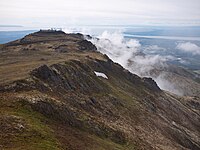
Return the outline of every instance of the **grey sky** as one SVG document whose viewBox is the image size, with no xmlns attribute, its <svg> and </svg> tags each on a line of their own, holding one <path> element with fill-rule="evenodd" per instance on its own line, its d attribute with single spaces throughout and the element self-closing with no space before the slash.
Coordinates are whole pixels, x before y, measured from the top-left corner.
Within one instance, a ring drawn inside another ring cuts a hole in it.
<svg viewBox="0 0 200 150">
<path fill-rule="evenodd" d="M 126 24 L 155 25 L 200 25 L 200 0 L 0 0 L 0 24 L 16 24 L 37 26 L 42 25 L 57 25 L 62 26 L 70 24 L 72 25 L 83 24 Z"/>
</svg>

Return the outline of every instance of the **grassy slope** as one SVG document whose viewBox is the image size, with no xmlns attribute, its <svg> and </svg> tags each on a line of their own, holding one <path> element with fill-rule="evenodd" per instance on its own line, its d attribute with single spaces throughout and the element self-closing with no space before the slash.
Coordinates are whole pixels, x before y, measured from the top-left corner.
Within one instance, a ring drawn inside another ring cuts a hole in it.
<svg viewBox="0 0 200 150">
<path fill-rule="evenodd" d="M 72 129 L 71 127 L 63 127 L 61 124 L 61 128 L 63 128 L 62 133 L 58 128 L 59 124 L 37 112 L 31 109 L 31 107 L 18 100 L 16 97 L 17 93 L 5 93 L 1 94 L 0 105 L 1 103 L 0 112 L 0 116 L 2 120 L 2 128 L 0 131 L 1 138 L 0 143 L 0 147 L 3 147 L 5 149 L 62 149 L 63 145 L 67 149 L 76 149 L 77 145 L 78 145 L 84 148 L 88 147 L 88 149 L 92 148 L 97 149 L 124 149 L 129 146 L 124 145 L 124 146 L 117 144 L 107 139 L 103 139 L 98 137 L 76 129 Z M 19 48 L 15 47 L 16 51 L 9 51 L 1 53 L 0 64 L 0 84 L 7 84 L 17 80 L 23 79 L 29 77 L 29 72 L 34 69 L 44 64 L 50 65 L 55 63 L 64 62 L 65 60 L 76 59 L 81 60 L 88 56 L 93 58 L 104 59 L 102 55 L 95 53 L 91 52 L 81 53 L 61 53 L 37 51 L 37 53 L 33 51 L 22 52 L 18 52 Z M 15 131 L 15 126 L 17 126 L 23 123 L 23 127 Z M 60 135 L 66 130 L 70 131 L 69 133 L 65 133 L 61 138 Z M 7 132 L 4 131 L 5 126 L 9 127 Z M 67 144 L 62 144 L 68 141 L 71 141 Z M 77 137 L 77 135 L 82 136 L 82 138 Z M 66 141 L 61 141 L 64 139 L 67 138 Z M 87 147 L 84 143 L 88 143 Z M 36 43 L 35 47 L 38 47 Z M 21 118 L 16 120 L 15 118 Z M 58 130 L 61 133 L 57 133 Z M 73 139 L 75 140 L 68 140 Z"/>
<path fill-rule="evenodd" d="M 17 94 L 12 95 L 9 93 L 0 97 L 0 114 L 1 124 L 0 124 L 3 128 L 0 129 L 0 147 L 4 149 L 36 150 L 52 150 L 67 149 L 71 150 L 80 149 L 93 149 L 102 150 L 111 149 L 115 150 L 128 149 L 134 149 L 134 145 L 123 145 L 117 144 L 108 139 L 99 137 L 93 134 L 88 134 L 87 132 L 68 126 L 59 123 L 33 110 L 28 103 L 24 101 L 20 101 L 16 98 Z"/>
<path fill-rule="evenodd" d="M 0 144 L 3 148 L 12 149 L 63 149 L 63 147 L 66 149 L 79 149 L 78 146 L 82 147 L 82 149 L 109 149 L 133 149 L 134 146 L 132 144 L 128 145 L 123 145 L 117 144 L 108 139 L 101 138 L 95 135 L 69 127 L 63 127 L 63 125 L 59 124 L 37 112 L 31 109 L 31 107 L 18 100 L 17 95 L 19 93 L 5 93 L 1 95 L 1 105 L 0 110 L 2 118 L 11 116 L 15 116 L 20 118 L 19 122 L 23 122 L 25 129 L 17 131 L 16 133 L 12 133 L 14 129 L 11 127 L 9 129 L 11 133 L 6 133 L 2 130 L 0 134 L 2 135 L 1 137 Z M 10 58 L 5 61 L 7 53 L 5 57 L 1 57 L 1 62 L 2 64 L 0 69 L 1 73 L 1 80 L 2 84 L 7 84 L 13 81 L 20 79 L 28 78 L 28 73 L 35 68 L 45 63 L 51 65 L 51 64 L 61 62 L 72 59 L 80 60 L 84 59 L 89 56 L 93 58 L 103 60 L 104 56 L 100 54 L 92 53 L 70 53 L 59 55 L 59 54 L 52 58 L 53 53 L 49 55 L 43 55 L 39 56 L 32 52 L 28 52 L 21 56 L 17 53 L 12 54 Z M 120 95 L 120 92 L 116 92 L 116 88 L 107 82 L 102 85 L 104 86 L 106 85 L 113 90 L 113 94 L 118 93 L 116 96 Z M 58 129 L 57 129 L 59 125 L 63 128 L 62 132 Z M 7 125 L 12 126 L 12 119 Z M 130 101 L 132 97 L 127 97 L 128 101 Z M 44 61 L 40 61 L 41 58 L 47 59 Z M 63 131 L 66 134 L 62 135 Z M 102 98 L 102 95 L 98 96 Z M 67 139 L 64 142 L 63 139 Z M 68 144 L 67 141 L 71 141 Z M 85 143 L 89 143 L 86 146 Z M 67 129 L 68 133 L 65 132 Z M 15 60 L 12 58 L 16 58 Z M 7 66 L 7 68 L 3 67 Z M 75 140 L 68 140 L 73 139 Z"/>
</svg>

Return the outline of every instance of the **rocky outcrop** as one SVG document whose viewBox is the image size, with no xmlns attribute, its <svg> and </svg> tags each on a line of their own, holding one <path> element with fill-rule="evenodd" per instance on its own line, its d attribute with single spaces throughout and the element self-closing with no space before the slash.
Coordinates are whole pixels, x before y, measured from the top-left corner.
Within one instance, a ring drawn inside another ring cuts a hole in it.
<svg viewBox="0 0 200 150">
<path fill-rule="evenodd" d="M 31 74 L 33 77 L 40 81 L 37 85 L 38 88 L 43 89 L 44 89 L 44 85 L 50 89 L 61 91 L 71 90 L 79 92 L 88 93 L 100 91 L 104 91 L 104 89 L 94 78 L 93 72 L 92 71 L 89 67 L 89 66 L 83 64 L 82 67 L 77 64 L 77 61 L 71 61 L 65 64 L 56 64 L 49 67 L 45 65 L 42 66 L 32 71 Z"/>
<path fill-rule="evenodd" d="M 143 78 L 143 80 L 145 84 L 145 86 L 149 88 L 150 89 L 151 89 L 156 92 L 161 92 L 161 90 L 156 83 L 152 78 Z"/>
<path fill-rule="evenodd" d="M 91 50 L 96 51 L 97 50 L 96 46 L 91 43 L 92 42 L 85 40 L 81 40 L 83 41 L 78 42 L 79 48 L 81 50 Z"/>
</svg>

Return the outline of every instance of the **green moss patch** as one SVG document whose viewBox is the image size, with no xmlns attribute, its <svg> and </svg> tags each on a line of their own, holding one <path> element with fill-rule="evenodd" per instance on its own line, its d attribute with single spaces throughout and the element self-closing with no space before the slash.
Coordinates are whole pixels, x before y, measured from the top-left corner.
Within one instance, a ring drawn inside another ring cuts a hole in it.
<svg viewBox="0 0 200 150">
<path fill-rule="evenodd" d="M 24 106 L 21 105 L 16 103 L 16 108 L 12 109 L 13 110 L 8 109 L 2 114 L 0 115 L 8 116 L 12 116 L 12 118 L 17 118 L 18 121 L 14 124 L 12 120 L 10 121 L 4 122 L 4 126 L 8 126 L 8 131 L 4 133 L 2 133 L 5 137 L 0 143 L 4 149 L 18 149 L 23 150 L 27 149 L 32 150 L 56 150 L 61 149 L 59 145 L 59 143 L 54 136 L 53 130 L 47 125 L 48 120 L 42 115 L 34 111 L 26 105 Z"/>
</svg>

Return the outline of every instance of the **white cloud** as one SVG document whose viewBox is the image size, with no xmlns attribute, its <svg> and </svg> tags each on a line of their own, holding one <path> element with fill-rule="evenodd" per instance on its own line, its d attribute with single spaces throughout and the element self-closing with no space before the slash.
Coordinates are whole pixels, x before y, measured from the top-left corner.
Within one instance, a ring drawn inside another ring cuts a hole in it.
<svg viewBox="0 0 200 150">
<path fill-rule="evenodd" d="M 154 54 L 154 53 L 158 53 L 160 51 L 166 51 L 166 48 L 158 46 L 159 45 L 148 45 L 150 46 L 146 46 L 142 48 L 144 52 Z"/>
<path fill-rule="evenodd" d="M 200 0 L 165 0 L 167 1 L 159 0 L 98 0 L 37 0 L 0 0 L 0 18 L 1 24 L 14 23 L 27 23 L 31 24 L 33 20 L 37 22 L 42 23 L 46 22 L 46 24 L 56 22 L 62 24 L 64 22 L 70 23 L 71 21 L 75 19 L 76 24 L 86 23 L 85 20 L 90 23 L 103 24 L 109 23 L 110 24 L 166 24 L 164 25 L 173 24 L 195 24 L 193 25 L 200 24 Z"/>
<path fill-rule="evenodd" d="M 99 51 L 103 53 L 108 55 L 113 61 L 120 63 L 123 67 L 127 68 L 128 66 L 128 62 L 138 51 L 138 47 L 139 49 L 140 45 L 139 41 L 135 40 L 136 39 L 125 40 L 122 34 L 118 32 L 110 33 L 106 31 L 99 36 L 99 40 L 95 39 L 92 39 L 92 41 L 97 47 Z"/>
<path fill-rule="evenodd" d="M 145 50 L 152 50 L 161 51 L 165 51 L 167 49 L 162 47 L 161 47 L 157 45 L 152 45 L 145 47 Z"/>
<path fill-rule="evenodd" d="M 154 79 L 161 89 L 163 89 L 172 93 L 174 93 L 180 96 L 183 96 L 184 94 L 184 92 L 178 88 L 176 87 L 176 83 L 174 83 L 170 82 L 167 78 L 168 78 L 166 74 L 164 73 L 162 73 L 158 75 L 159 76 Z"/>
<path fill-rule="evenodd" d="M 141 45 L 138 40 L 132 39 L 124 39 L 123 35 L 119 32 L 110 33 L 106 31 L 103 34 L 98 37 L 99 39 L 94 38 L 90 39 L 92 43 L 96 45 L 97 49 L 102 53 L 108 55 L 113 61 L 118 63 L 120 64 L 131 72 L 140 76 L 152 77 L 157 83 L 160 88 L 174 93 L 180 95 L 181 95 L 181 93 L 178 89 L 174 87 L 173 83 L 170 83 L 166 77 L 160 73 L 158 71 L 167 66 L 166 61 L 170 60 L 174 60 L 175 58 L 171 56 L 150 55 L 146 55 L 140 52 Z M 158 74 L 156 76 L 156 72 L 153 76 L 152 74 L 152 70 L 153 72 L 156 70 Z"/>
<path fill-rule="evenodd" d="M 176 48 L 179 50 L 184 51 L 182 52 L 192 53 L 194 55 L 200 55 L 200 47 L 197 45 L 193 43 L 189 42 L 184 42 L 186 43 L 178 43 Z"/>
<path fill-rule="evenodd" d="M 131 58 L 130 60 L 133 62 L 135 62 L 130 66 L 129 70 L 134 73 L 140 76 L 151 76 L 151 71 L 155 69 L 159 69 L 165 67 L 166 65 L 166 61 L 170 60 L 172 58 L 169 56 L 152 55 L 136 55 L 136 56 Z"/>
<path fill-rule="evenodd" d="M 100 52 L 101 52 L 107 55 L 114 61 L 120 64 L 125 68 L 130 70 L 131 72 L 136 74 L 140 76 L 147 75 L 149 75 L 149 73 L 152 69 L 156 68 L 163 67 L 166 65 L 166 61 L 175 59 L 174 57 L 170 56 L 150 55 L 146 55 L 140 51 L 142 47 L 139 41 L 135 39 L 124 39 L 123 35 L 119 32 L 110 33 L 106 31 L 99 36 L 98 35 L 98 39 L 92 39 L 91 42 L 95 44 Z M 151 46 L 153 47 L 160 48 L 157 46 Z"/>
</svg>

